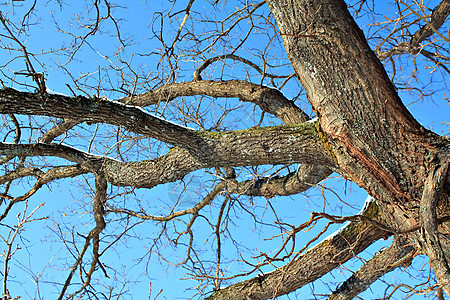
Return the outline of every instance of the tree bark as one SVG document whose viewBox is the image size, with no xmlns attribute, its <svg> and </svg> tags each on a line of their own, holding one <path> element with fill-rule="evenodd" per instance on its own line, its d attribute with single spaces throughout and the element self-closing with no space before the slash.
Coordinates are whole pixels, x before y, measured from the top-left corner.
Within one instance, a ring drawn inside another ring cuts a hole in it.
<svg viewBox="0 0 450 300">
<path fill-rule="evenodd" d="M 427 176 L 419 166 L 423 165 L 427 153 L 448 147 L 441 138 L 426 130 L 414 119 L 402 103 L 394 87 L 380 62 L 368 45 L 363 34 L 348 12 L 344 1 L 336 0 L 321 1 L 317 0 L 307 1 L 300 0 L 288 1 L 276 1 L 268 0 L 267 2 L 277 22 L 289 58 L 301 82 L 307 93 L 308 99 L 318 116 L 321 127 L 329 141 L 343 174 L 371 193 L 373 197 L 382 201 L 420 201 L 421 195 L 422 179 Z"/>
<path fill-rule="evenodd" d="M 450 295 L 450 268 L 448 260 L 439 237 L 437 217 L 437 212 L 436 210 L 438 201 L 442 193 L 443 184 L 447 174 L 448 166 L 448 161 L 437 159 L 437 162 L 433 162 L 433 165 L 431 166 L 430 173 L 426 181 L 422 199 L 420 205 L 420 212 L 421 234 L 419 238 L 424 252 L 430 258 L 430 262 L 442 290 L 448 295 Z"/>
</svg>

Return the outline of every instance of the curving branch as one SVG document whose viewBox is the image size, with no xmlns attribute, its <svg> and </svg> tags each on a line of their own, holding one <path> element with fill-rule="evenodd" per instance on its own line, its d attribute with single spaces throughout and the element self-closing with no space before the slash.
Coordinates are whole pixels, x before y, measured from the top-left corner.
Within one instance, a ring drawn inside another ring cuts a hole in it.
<svg viewBox="0 0 450 300">
<path fill-rule="evenodd" d="M 201 74 L 205 68 L 206 69 L 208 66 L 217 61 L 225 60 L 226 59 L 230 59 L 244 63 L 252 67 L 253 68 L 264 77 L 275 78 L 287 78 L 291 76 L 292 75 L 275 75 L 266 73 L 257 65 L 251 61 L 240 56 L 233 54 L 224 54 L 226 55 L 222 55 L 210 58 L 205 61 L 195 70 L 193 76 L 195 81 L 196 80 L 202 80 L 201 75 Z"/>
<path fill-rule="evenodd" d="M 241 161 L 233 162 L 231 158 L 239 157 L 247 160 L 255 158 L 254 146 L 249 150 L 243 147 L 253 140 L 263 147 L 260 156 L 259 164 L 267 163 L 275 158 L 274 154 L 282 148 L 272 141 L 280 140 L 280 134 L 275 132 L 269 135 L 260 133 L 252 137 L 246 138 L 246 143 L 234 133 L 221 136 L 215 133 L 205 133 L 193 134 L 196 132 L 152 116 L 136 108 L 122 105 L 113 102 L 79 97 L 75 98 L 59 95 L 46 95 L 45 100 L 39 95 L 27 93 L 23 93 L 9 89 L 4 89 L 2 103 L 4 109 L 11 109 L 11 104 L 16 107 L 18 113 L 39 113 L 59 117 L 71 118 L 56 126 L 41 138 L 41 142 L 47 143 L 60 134 L 83 121 L 113 123 L 117 125 L 122 125 L 132 131 L 139 132 L 166 141 L 170 141 L 181 146 L 198 157 L 202 157 L 201 163 L 198 159 L 189 159 L 180 165 L 188 167 L 177 170 L 173 167 L 173 172 L 178 174 L 173 180 L 180 179 L 189 172 L 206 166 L 223 166 L 228 156 L 229 166 L 240 166 L 249 164 Z M 209 82 L 203 81 L 168 85 L 165 90 L 159 88 L 157 95 L 173 92 L 170 97 L 177 97 L 181 95 L 191 95 L 197 93 L 208 94 L 218 96 L 235 96 L 258 105 L 266 111 L 275 115 L 286 123 L 300 123 L 308 118 L 293 102 L 288 100 L 277 90 L 241 81 L 221 82 Z M 301 162 L 332 166 L 331 162 L 318 161 L 315 156 L 308 159 L 302 159 L 298 161 L 291 160 L 290 163 Z M 221 161 L 214 162 L 206 160 L 204 154 L 212 151 L 216 154 L 211 154 L 210 158 L 222 156 Z M 255 133 L 261 129 L 242 131 L 242 136 Z M 128 184 L 114 181 L 119 185 L 129 185 L 136 186 L 132 180 L 127 180 Z M 107 172 L 107 176 L 110 180 L 115 177 L 112 172 Z M 289 129 L 286 136 L 290 140 L 294 139 L 289 135 L 294 131 Z M 225 155 L 225 147 L 234 151 Z M 261 137 L 267 141 L 267 145 L 261 144 Z M 203 146 L 194 148 L 194 141 Z M 129 165 L 135 167 L 145 164 L 138 163 Z M 319 170 L 315 173 L 325 176 L 323 171 Z M 190 154 L 184 153 L 183 156 L 193 158 Z M 184 141 L 178 139 L 180 135 L 185 137 Z M 313 174 L 314 172 L 307 167 L 307 172 Z M 146 183 L 147 188 L 155 185 Z M 150 179 L 144 176 L 140 181 Z M 148 103 L 149 98 L 145 98 L 144 102 Z M 72 157 L 71 161 L 80 162 Z M 145 93 L 142 97 L 151 96 Z M 20 152 L 24 155 L 31 152 Z M 168 159 L 163 160 L 166 164 Z M 162 183 L 168 181 L 158 181 Z"/>
<path fill-rule="evenodd" d="M 86 272 L 84 280 L 81 278 L 83 283 L 79 290 L 67 297 L 67 299 L 72 299 L 74 295 L 84 292 L 89 287 L 93 273 L 98 269 L 97 266 L 100 265 L 105 272 L 100 261 L 100 234 L 106 226 L 106 223 L 104 219 L 104 207 L 107 197 L 107 183 L 104 177 L 100 174 L 96 174 L 95 179 L 95 187 L 96 185 L 95 195 L 93 201 L 93 212 L 96 226 L 90 231 L 88 236 L 86 237 L 85 244 L 76 261 L 72 267 L 59 296 L 57 300 L 62 300 L 68 288 L 70 285 L 75 271 L 79 268 L 90 244 L 92 241 L 93 247 L 93 254 L 90 269 Z M 80 272 L 82 277 L 83 272 Z"/>
<path fill-rule="evenodd" d="M 39 142 L 44 143 L 48 143 L 52 142 L 55 138 L 65 133 L 80 123 L 80 122 L 75 120 L 67 119 L 60 123 L 55 126 L 49 130 L 40 138 Z"/>
<path fill-rule="evenodd" d="M 142 94 L 123 98 L 117 101 L 143 107 L 165 101 L 170 101 L 178 97 L 187 96 L 203 95 L 214 97 L 220 97 L 237 98 L 245 102 L 251 102 L 260 107 L 264 111 L 277 117 L 287 124 L 301 123 L 310 119 L 301 109 L 296 106 L 294 102 L 288 99 L 278 90 L 246 81 L 235 80 L 227 81 L 215 81 L 204 80 L 200 81 L 195 81 L 179 83 L 172 83 L 164 85 L 154 91 L 150 91 Z"/>
<path fill-rule="evenodd" d="M 37 168 L 31 168 L 19 169 L 9 173 L 0 177 L 0 184 L 20 178 L 28 176 L 34 176 L 38 178 L 37 182 L 34 185 L 30 190 L 23 195 L 18 197 L 12 197 L 5 194 L 1 195 L 0 194 L 0 198 L 6 198 L 10 200 L 2 215 L 0 216 L 0 220 L 4 219 L 14 204 L 26 200 L 34 194 L 44 185 L 52 181 L 59 179 L 78 176 L 89 172 L 89 169 L 84 168 L 80 165 L 76 165 L 72 166 L 62 166 L 53 168 L 46 172 L 44 172 Z"/>
</svg>

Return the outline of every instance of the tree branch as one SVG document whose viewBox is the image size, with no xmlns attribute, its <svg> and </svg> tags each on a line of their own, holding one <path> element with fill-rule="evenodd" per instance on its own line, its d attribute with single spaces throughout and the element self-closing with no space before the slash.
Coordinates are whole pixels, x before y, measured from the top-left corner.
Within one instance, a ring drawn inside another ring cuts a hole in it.
<svg viewBox="0 0 450 300">
<path fill-rule="evenodd" d="M 92 240 L 93 243 L 93 255 L 91 263 L 91 267 L 85 275 L 87 279 L 83 283 L 81 288 L 67 298 L 71 298 L 75 295 L 85 290 L 90 284 L 91 279 L 96 267 L 100 262 L 99 244 L 100 240 L 99 236 L 102 231 L 106 227 L 106 223 L 104 219 L 104 206 L 107 196 L 107 182 L 101 174 L 96 174 L 95 179 L 96 190 L 93 202 L 93 209 L 96 226 L 91 230 L 86 238 L 84 246 L 81 252 L 80 252 L 76 261 L 72 267 L 59 296 L 58 300 L 63 299 L 65 293 L 70 284 L 76 270 L 80 265 L 85 254 Z"/>
<path fill-rule="evenodd" d="M 52 128 L 45 133 L 38 142 L 45 143 L 49 143 L 51 142 L 57 137 L 71 129 L 80 123 L 79 121 L 73 120 L 67 119 L 69 120 L 65 120 Z"/>
<path fill-rule="evenodd" d="M 410 263 L 415 253 L 416 248 L 409 243 L 406 238 L 400 236 L 396 238 L 392 244 L 388 248 L 378 252 L 357 271 L 349 278 L 334 292 L 330 295 L 329 300 L 335 300 L 354 299 L 357 295 L 365 290 L 375 281 L 385 274 L 401 266 L 408 266 Z"/>
<path fill-rule="evenodd" d="M 401 42 L 392 48 L 387 51 L 381 52 L 378 48 L 375 50 L 380 60 L 385 60 L 391 57 L 396 54 L 408 53 L 415 54 L 420 53 L 429 55 L 433 54 L 420 48 L 420 43 L 424 41 L 438 30 L 443 24 L 450 13 L 450 0 L 442 0 L 439 4 L 433 11 L 430 18 L 429 22 L 424 19 L 426 24 L 423 26 L 413 34 L 409 42 Z"/>
<path fill-rule="evenodd" d="M 0 184 L 3 184 L 9 181 L 29 176 L 33 176 L 37 178 L 40 183 L 45 184 L 56 179 L 60 179 L 64 178 L 73 177 L 89 172 L 89 170 L 82 168 L 81 165 L 74 165 L 72 166 L 61 166 L 55 167 L 45 172 L 36 167 L 30 168 L 20 168 L 2 176 L 0 176 Z"/>
<path fill-rule="evenodd" d="M 116 102 L 104 100 L 97 98 L 75 97 L 53 94 L 45 94 L 45 95 L 22 92 L 11 89 L 2 89 L 0 92 L 0 113 L 15 113 L 29 115 L 42 115 L 66 119 L 74 119 L 81 121 L 95 123 L 103 123 L 125 127 L 129 131 L 155 138 L 167 143 L 185 148 L 198 148 L 201 141 L 194 133 L 194 130 L 181 126 L 149 114 L 139 108 L 125 105 Z"/>
<path fill-rule="evenodd" d="M 443 25 L 447 18 L 450 13 L 450 0 L 442 0 L 439 4 L 433 11 L 431 15 L 430 21 L 424 19 L 426 24 L 419 29 L 412 37 L 410 43 L 412 47 L 418 47 L 420 43 L 430 36 L 435 33 L 439 34 L 438 29 Z M 405 4 L 411 11 L 413 13 L 417 15 L 417 13 L 409 6 Z"/>
<path fill-rule="evenodd" d="M 317 245 L 286 265 L 271 272 L 263 274 L 257 277 L 232 285 L 228 287 L 214 292 L 207 300 L 220 300 L 224 299 L 243 300 L 250 299 L 254 300 L 274 298 L 291 292 L 313 281 L 327 273 L 356 255 L 380 238 L 388 236 L 389 233 L 384 232 L 377 227 L 364 221 L 359 223 L 351 223 L 321 242 Z M 362 215 L 378 221 L 379 215 L 377 204 L 373 200 L 365 209 Z"/>
<path fill-rule="evenodd" d="M 113 160 L 84 152 L 69 146 L 58 144 L 43 144 L 39 143 L 35 144 L 20 144 L 0 143 L 0 153 L 4 155 L 10 155 L 15 156 L 19 155 L 28 156 L 53 156 L 63 158 L 73 162 L 75 162 L 92 171 L 97 171 L 100 169 L 102 161 L 107 160 Z"/>
<path fill-rule="evenodd" d="M 257 128 L 239 131 L 231 131 L 222 133 L 202 132 L 197 133 L 213 154 L 208 156 L 205 151 L 202 161 L 185 150 L 178 148 L 171 149 L 167 155 L 152 160 L 136 162 L 121 162 L 110 158 L 93 155 L 65 145 L 45 144 L 16 144 L 0 143 L 0 154 L 13 155 L 40 156 L 56 156 L 75 162 L 86 168 L 95 172 L 102 169 L 107 179 L 111 184 L 122 186 L 128 185 L 136 187 L 145 187 L 149 188 L 161 183 L 171 182 L 182 178 L 188 173 L 202 168 L 215 167 L 230 167 L 269 164 L 311 163 L 334 168 L 334 162 L 323 145 L 314 122 L 309 122 L 293 126 L 279 126 L 264 128 Z"/>
<path fill-rule="evenodd" d="M 310 120 L 308 116 L 290 100 L 287 99 L 280 91 L 264 86 L 259 85 L 246 81 L 233 80 L 229 81 L 214 81 L 204 80 L 200 81 L 196 81 L 166 84 L 154 91 L 150 91 L 142 94 L 123 98 L 117 101 L 142 107 L 166 101 L 170 101 L 178 97 L 187 96 L 204 95 L 214 97 L 219 97 L 238 98 L 242 101 L 256 104 L 264 111 L 277 117 L 287 124 L 301 123 Z"/>
<path fill-rule="evenodd" d="M 420 203 L 420 221 L 422 228 L 419 237 L 424 253 L 430 258 L 430 262 L 439 283 L 441 287 L 447 295 L 450 295 L 450 266 L 441 245 L 438 229 L 438 222 L 436 208 L 439 199 L 442 193 L 442 189 L 447 176 L 448 164 L 448 159 L 444 158 L 443 160 L 435 162 L 431 166 L 428 178 L 425 183 L 422 199 Z"/>
<path fill-rule="evenodd" d="M 276 178 L 262 178 L 254 180 L 249 180 L 241 182 L 230 183 L 228 186 L 228 192 L 251 196 L 262 196 L 267 198 L 271 198 L 275 196 L 285 196 L 297 194 L 307 190 L 332 174 L 332 171 L 327 167 L 316 165 L 311 165 L 305 164 L 300 166 L 298 170 L 282 177 Z"/>
<path fill-rule="evenodd" d="M 195 71 L 193 76 L 195 80 L 202 80 L 200 75 L 204 69 L 205 69 L 211 64 L 214 62 L 223 60 L 228 59 L 230 59 L 242 62 L 252 67 L 253 68 L 264 77 L 275 78 L 287 78 L 291 76 L 292 75 L 275 75 L 266 73 L 257 65 L 251 61 L 240 56 L 233 54 L 227 54 L 223 55 L 210 58 L 203 62 L 203 64 L 198 67 Z"/>
</svg>

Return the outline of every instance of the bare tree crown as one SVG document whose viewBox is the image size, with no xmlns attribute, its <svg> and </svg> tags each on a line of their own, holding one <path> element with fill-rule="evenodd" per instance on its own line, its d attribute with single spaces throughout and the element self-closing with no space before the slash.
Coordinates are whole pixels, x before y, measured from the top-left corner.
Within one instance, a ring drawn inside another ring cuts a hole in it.
<svg viewBox="0 0 450 300">
<path fill-rule="evenodd" d="M 0 233 L 2 240 L 2 299 L 115 299 L 175 297 L 170 289 L 158 285 L 159 268 L 166 268 L 186 280 L 186 297 L 205 299 L 272 299 L 292 293 L 300 298 L 353 299 L 388 273 L 401 267 L 415 278 L 414 286 L 400 281 L 385 283 L 375 296 L 387 298 L 425 293 L 444 299 L 444 293 L 450 296 L 449 234 L 450 148 L 448 133 L 449 19 L 450 1 L 387 0 L 383 1 L 304 0 L 284 1 L 177 1 L 126 3 L 110 0 L 67 2 L 5 1 L 0 6 L 0 110 L 1 114 Z M 417 267 L 424 259 L 433 272 Z M 352 271 L 348 276 L 332 277 L 346 269 Z M 381 249 L 376 254 L 367 251 L 369 245 Z"/>
</svg>

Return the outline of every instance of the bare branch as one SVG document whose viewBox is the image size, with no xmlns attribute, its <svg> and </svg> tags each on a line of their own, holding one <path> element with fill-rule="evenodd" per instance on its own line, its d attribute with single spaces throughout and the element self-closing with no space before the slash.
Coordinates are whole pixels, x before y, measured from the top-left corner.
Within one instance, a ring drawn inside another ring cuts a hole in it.
<svg viewBox="0 0 450 300">
<path fill-rule="evenodd" d="M 106 202 L 107 192 L 107 183 L 102 175 L 96 174 L 95 181 L 96 189 L 93 201 L 93 210 L 96 226 L 90 232 L 86 239 L 85 244 L 76 261 L 72 268 L 70 273 L 64 285 L 58 298 L 58 300 L 62 300 L 71 282 L 73 276 L 76 270 L 80 265 L 85 254 L 91 242 L 93 243 L 93 255 L 90 268 L 85 275 L 86 280 L 83 283 L 80 289 L 66 298 L 70 299 L 75 295 L 85 291 L 90 284 L 92 275 L 96 269 L 97 265 L 101 264 L 100 261 L 100 252 L 99 250 L 100 234 L 106 226 L 106 223 L 104 219 L 104 206 Z"/>
<path fill-rule="evenodd" d="M 193 73 L 194 80 L 202 80 L 201 75 L 202 71 L 208 67 L 211 64 L 217 61 L 225 60 L 226 59 L 230 59 L 242 62 L 252 67 L 253 68 L 264 77 L 275 78 L 287 78 L 291 76 L 292 75 L 275 75 L 266 73 L 257 65 L 251 61 L 240 56 L 232 54 L 226 54 L 221 56 L 213 57 L 208 59 L 194 71 L 194 75 Z"/>
<path fill-rule="evenodd" d="M 429 56 L 435 55 L 423 49 L 420 44 L 433 34 L 439 34 L 438 30 L 443 24 L 447 18 L 450 13 L 450 1 L 446 0 L 442 0 L 439 4 L 433 11 L 430 18 L 430 21 L 427 21 L 426 18 L 419 15 L 405 2 L 401 1 L 400 2 L 407 6 L 411 11 L 415 13 L 418 18 L 425 21 L 425 25 L 423 26 L 413 34 L 409 42 L 401 42 L 396 45 L 392 48 L 387 51 L 382 52 L 378 50 L 382 44 L 379 45 L 376 50 L 378 56 L 381 60 L 385 60 L 397 54 L 408 53 L 415 54 L 420 53 Z M 387 40 L 387 36 L 385 40 Z"/>
<path fill-rule="evenodd" d="M 51 129 L 46 132 L 41 138 L 38 142 L 44 143 L 48 143 L 52 142 L 55 138 L 65 133 L 72 128 L 80 123 L 80 122 L 77 121 L 68 119 L 70 120 L 65 120 Z"/>
<path fill-rule="evenodd" d="M 243 195 L 254 196 L 262 196 L 269 198 L 276 196 L 284 196 L 296 194 L 306 191 L 333 173 L 329 168 L 317 165 L 316 166 L 305 164 L 300 166 L 298 170 L 282 177 L 276 178 L 262 178 L 240 182 L 230 183 L 227 190 L 231 193 L 235 193 Z"/>
<path fill-rule="evenodd" d="M 367 289 L 372 283 L 385 274 L 399 267 L 407 267 L 411 262 L 416 250 L 407 240 L 406 238 L 399 236 L 401 237 L 396 237 L 392 244 L 388 248 L 378 252 L 357 271 L 349 278 L 334 292 L 330 295 L 329 300 L 336 300 L 353 299 L 360 293 Z"/>
<path fill-rule="evenodd" d="M 181 216 L 188 214 L 196 215 L 201 209 L 210 204 L 210 203 L 219 193 L 223 191 L 226 186 L 226 182 L 222 181 L 214 187 L 214 188 L 209 194 L 193 207 L 188 209 L 183 210 L 172 213 L 166 216 L 157 216 L 149 215 L 144 212 L 137 212 L 130 210 L 126 208 L 116 208 L 108 206 L 108 210 L 112 212 L 119 213 L 127 214 L 131 216 L 146 220 L 163 221 L 168 221 Z"/>
<path fill-rule="evenodd" d="M 166 101 L 170 101 L 178 97 L 184 96 L 205 95 L 213 97 L 221 97 L 238 98 L 242 101 L 256 104 L 264 111 L 274 115 L 287 124 L 301 123 L 309 120 L 309 117 L 291 101 L 286 98 L 280 91 L 267 87 L 255 84 L 250 82 L 234 80 L 230 81 L 210 81 L 204 80 L 180 83 L 172 83 L 164 85 L 156 90 L 138 95 L 123 98 L 118 101 L 142 107 Z"/>
<path fill-rule="evenodd" d="M 230 299 L 236 300 L 255 299 L 267 299 L 286 294 L 299 288 L 304 285 L 317 279 L 351 258 L 380 238 L 388 236 L 389 233 L 384 232 L 377 227 L 365 222 L 359 223 L 351 223 L 303 254 L 301 254 L 295 259 L 286 265 L 275 270 L 269 273 L 262 274 L 256 277 L 216 291 L 207 299 L 211 300 Z M 371 218 L 378 218 L 378 208 L 376 203 L 372 201 L 361 215 Z M 325 264 L 321 263 L 324 261 L 328 262 Z"/>
</svg>

